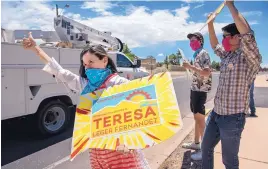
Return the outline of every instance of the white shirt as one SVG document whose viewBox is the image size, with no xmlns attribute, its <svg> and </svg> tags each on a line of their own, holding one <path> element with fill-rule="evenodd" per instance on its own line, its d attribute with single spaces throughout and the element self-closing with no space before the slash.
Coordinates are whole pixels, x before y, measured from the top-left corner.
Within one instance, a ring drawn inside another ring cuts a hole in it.
<svg viewBox="0 0 268 169">
<path fill-rule="evenodd" d="M 47 63 L 43 69 L 46 72 L 56 76 L 56 78 L 60 79 L 61 81 L 66 83 L 70 89 L 71 89 L 77 92 L 81 92 L 87 84 L 87 80 L 73 73 L 72 72 L 61 67 L 57 61 L 52 57 L 50 61 Z M 116 75 L 108 79 L 105 83 L 106 86 L 109 87 L 116 85 L 118 85 L 130 81 L 125 78 L 118 75 Z"/>
</svg>

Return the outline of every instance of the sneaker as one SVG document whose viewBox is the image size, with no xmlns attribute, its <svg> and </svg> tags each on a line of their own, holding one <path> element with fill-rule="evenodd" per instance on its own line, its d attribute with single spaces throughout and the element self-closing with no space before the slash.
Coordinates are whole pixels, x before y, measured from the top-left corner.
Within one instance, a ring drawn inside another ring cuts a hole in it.
<svg viewBox="0 0 268 169">
<path fill-rule="evenodd" d="M 191 143 L 184 143 L 182 146 L 183 148 L 195 150 L 200 150 L 201 149 L 200 142 L 199 144 Z"/>
<path fill-rule="evenodd" d="M 191 155 L 191 159 L 195 161 L 199 161 L 202 160 L 202 152 L 200 151 L 197 152 Z"/>
<path fill-rule="evenodd" d="M 255 113 L 251 113 L 250 116 L 251 117 L 258 117 Z"/>
</svg>

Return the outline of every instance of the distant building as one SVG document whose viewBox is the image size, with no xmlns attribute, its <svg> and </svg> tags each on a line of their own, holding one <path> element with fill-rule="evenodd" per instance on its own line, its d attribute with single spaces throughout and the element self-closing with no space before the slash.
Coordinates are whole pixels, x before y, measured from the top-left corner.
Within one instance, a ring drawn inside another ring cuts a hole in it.
<svg viewBox="0 0 268 169">
<path fill-rule="evenodd" d="M 152 57 L 144 58 L 146 59 L 142 58 L 139 59 L 141 59 L 141 63 L 142 65 L 145 64 L 154 64 L 152 65 L 156 64 L 156 59 L 155 58 L 151 56 Z"/>
<path fill-rule="evenodd" d="M 148 70 L 152 70 L 156 68 L 156 59 L 152 56 L 151 56 L 147 58 L 140 58 L 141 62 L 141 66 L 146 68 Z"/>
</svg>

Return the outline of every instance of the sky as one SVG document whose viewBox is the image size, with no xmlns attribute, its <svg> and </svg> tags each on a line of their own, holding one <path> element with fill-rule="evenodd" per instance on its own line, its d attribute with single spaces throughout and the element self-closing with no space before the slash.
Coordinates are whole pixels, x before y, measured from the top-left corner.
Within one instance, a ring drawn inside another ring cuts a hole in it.
<svg viewBox="0 0 268 169">
<path fill-rule="evenodd" d="M 112 32 L 112 36 L 118 37 L 124 43 L 126 43 L 134 54 L 142 58 L 152 55 L 160 62 L 164 60 L 165 56 L 177 52 L 178 48 L 181 48 L 188 59 L 192 59 L 193 52 L 189 45 L 189 41 L 186 34 L 197 31 L 205 24 L 207 18 L 207 14 L 215 10 L 220 5 L 221 1 L 208 1 L 198 0 L 198 2 L 190 0 L 176 1 L 98 1 L 77 1 L 1 1 L 1 27 L 8 29 L 30 29 L 53 30 L 53 19 L 56 14 L 54 5 L 58 4 L 60 13 L 64 15 L 101 31 L 108 31 Z M 266 50 L 268 42 L 268 1 L 239 1 L 235 3 L 237 8 L 247 20 L 255 33 L 258 46 L 263 59 L 262 66 L 268 67 L 268 53 Z M 221 28 L 226 25 L 233 22 L 233 20 L 227 7 L 220 13 L 215 20 L 215 29 L 220 43 L 222 39 L 222 33 Z M 212 60 L 219 61 L 219 59 L 212 50 L 209 43 L 207 27 L 202 30 L 205 40 L 205 44 L 204 48 L 208 51 Z M 64 8 L 65 4 L 69 4 L 69 8 Z"/>
</svg>

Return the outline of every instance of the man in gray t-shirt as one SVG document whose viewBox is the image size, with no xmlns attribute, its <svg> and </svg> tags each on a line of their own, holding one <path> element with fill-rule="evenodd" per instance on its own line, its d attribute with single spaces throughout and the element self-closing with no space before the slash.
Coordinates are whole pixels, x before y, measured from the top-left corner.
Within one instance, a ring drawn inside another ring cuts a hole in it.
<svg viewBox="0 0 268 169">
<path fill-rule="evenodd" d="M 184 148 L 200 150 L 200 143 L 199 141 L 200 137 L 203 138 L 203 136 L 205 125 L 205 105 L 207 97 L 207 93 L 211 90 L 212 77 L 211 72 L 211 65 L 210 58 L 207 52 L 203 47 L 204 43 L 204 39 L 202 33 L 196 32 L 187 36 L 190 41 L 190 46 L 194 52 L 194 62 L 192 66 L 188 63 L 183 63 L 183 66 L 187 69 L 193 71 L 193 80 L 191 85 L 190 102 L 190 106 L 191 110 L 194 114 L 195 124 L 195 139 L 193 143 L 187 143 L 183 145 Z M 200 151 L 192 155 L 192 159 L 197 160 L 202 160 L 202 155 Z"/>
</svg>

